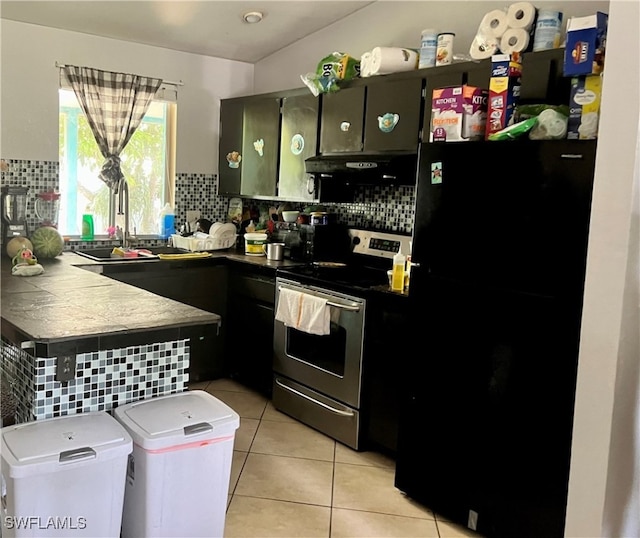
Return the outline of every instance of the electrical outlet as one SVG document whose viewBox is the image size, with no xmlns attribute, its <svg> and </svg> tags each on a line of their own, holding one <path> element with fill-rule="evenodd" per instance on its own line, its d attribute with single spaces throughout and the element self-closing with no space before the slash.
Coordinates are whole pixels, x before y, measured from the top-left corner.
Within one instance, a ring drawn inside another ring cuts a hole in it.
<svg viewBox="0 0 640 538">
<path fill-rule="evenodd" d="M 200 218 L 201 214 L 200 210 L 187 210 L 186 213 L 186 218 L 187 222 L 191 223 L 196 221 Z"/>
</svg>

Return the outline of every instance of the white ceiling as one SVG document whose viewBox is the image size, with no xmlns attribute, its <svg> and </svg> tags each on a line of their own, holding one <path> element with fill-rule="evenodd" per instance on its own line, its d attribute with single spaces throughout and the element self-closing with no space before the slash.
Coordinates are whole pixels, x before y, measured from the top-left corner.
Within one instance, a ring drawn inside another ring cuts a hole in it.
<svg viewBox="0 0 640 538">
<path fill-rule="evenodd" d="M 128 1 L 111 0 L 91 1 L 11 1 L 1 0 L 0 5 L 0 18 L 161 47 L 179 51 L 253 63 L 375 2 L 369 1 L 312 1 L 300 0 L 278 1 L 254 1 L 234 0 L 220 1 L 196 0 L 168 1 L 150 0 Z M 265 16 L 259 24 L 246 24 L 241 16 L 248 11 L 261 11 Z"/>
</svg>

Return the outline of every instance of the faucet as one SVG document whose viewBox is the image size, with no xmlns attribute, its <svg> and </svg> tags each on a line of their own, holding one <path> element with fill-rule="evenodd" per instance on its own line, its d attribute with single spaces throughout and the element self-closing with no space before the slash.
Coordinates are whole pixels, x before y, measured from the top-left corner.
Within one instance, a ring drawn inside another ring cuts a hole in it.
<svg viewBox="0 0 640 538">
<path fill-rule="evenodd" d="M 110 201 L 110 221 L 115 222 L 116 206 L 115 199 L 117 194 L 117 215 L 124 215 L 124 221 L 122 229 L 118 227 L 116 235 L 121 239 L 121 247 L 126 248 L 132 245 L 132 238 L 129 231 L 129 188 L 126 179 L 122 176 L 112 193 L 112 198 Z"/>
</svg>

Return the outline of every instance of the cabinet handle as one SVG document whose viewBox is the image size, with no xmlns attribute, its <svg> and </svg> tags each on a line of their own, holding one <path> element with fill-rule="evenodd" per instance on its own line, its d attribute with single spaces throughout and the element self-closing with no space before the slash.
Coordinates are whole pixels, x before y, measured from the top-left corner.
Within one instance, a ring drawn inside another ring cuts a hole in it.
<svg viewBox="0 0 640 538">
<path fill-rule="evenodd" d="M 323 403 L 297 390 L 283 384 L 276 378 L 275 382 L 282 388 L 295 394 L 333 413 L 341 416 L 352 417 L 356 414 L 352 412 L 340 410 Z"/>
</svg>

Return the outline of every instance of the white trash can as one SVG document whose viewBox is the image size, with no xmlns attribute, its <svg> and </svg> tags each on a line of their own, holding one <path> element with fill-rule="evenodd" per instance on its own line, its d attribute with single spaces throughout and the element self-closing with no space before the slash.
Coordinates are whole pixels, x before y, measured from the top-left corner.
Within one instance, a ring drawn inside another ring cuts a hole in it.
<svg viewBox="0 0 640 538">
<path fill-rule="evenodd" d="M 198 390 L 184 392 L 123 405 L 115 409 L 115 416 L 133 437 L 134 447 L 128 463 L 122 526 L 122 538 L 159 537 L 223 537 L 235 432 L 239 425 L 239 416 L 235 411 L 207 392 Z"/>
<path fill-rule="evenodd" d="M 13 425 L 1 429 L 1 468 L 3 493 L 6 497 L 6 506 L 2 511 L 2 537 L 118 537 L 121 529 L 127 459 L 132 450 L 132 439 L 121 425 L 106 412 L 88 412 L 78 414 Z"/>
</svg>

